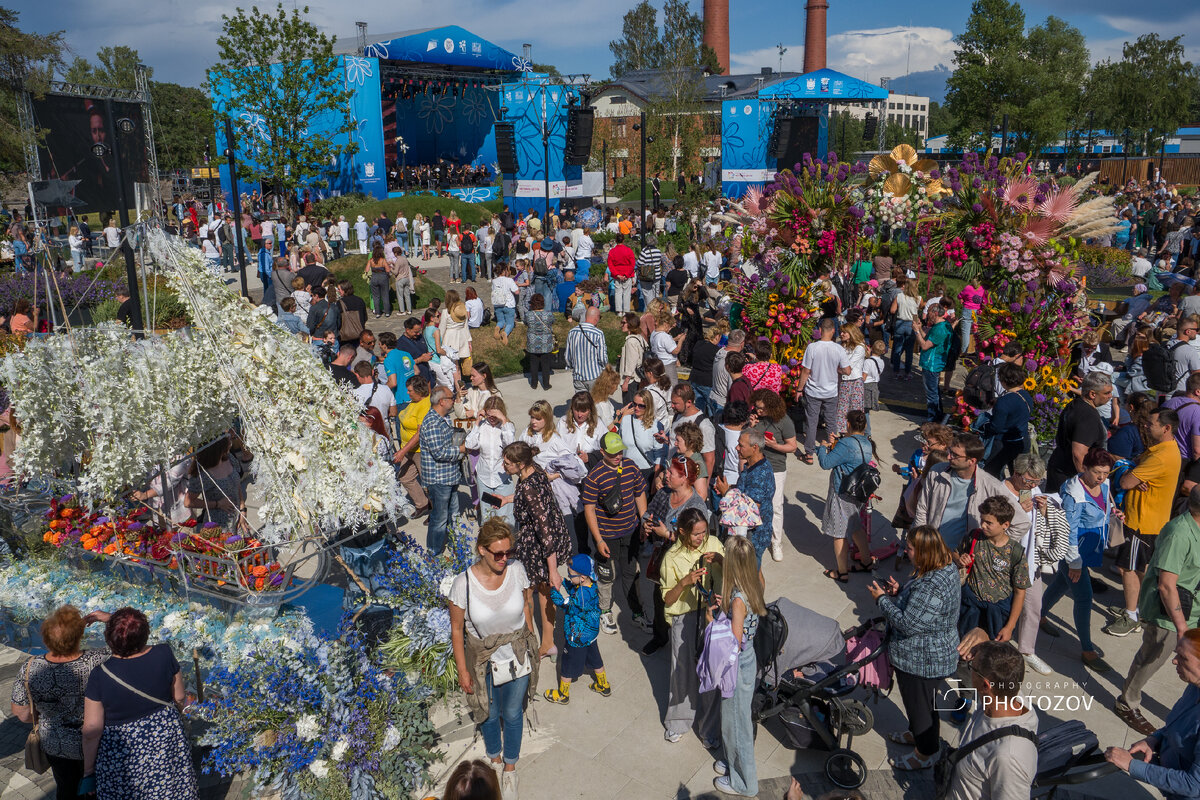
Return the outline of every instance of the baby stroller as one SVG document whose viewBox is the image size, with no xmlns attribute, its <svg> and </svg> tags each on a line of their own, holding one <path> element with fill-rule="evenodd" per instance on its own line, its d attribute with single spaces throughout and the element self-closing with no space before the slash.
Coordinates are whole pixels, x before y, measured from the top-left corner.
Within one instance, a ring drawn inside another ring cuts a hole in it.
<svg viewBox="0 0 1200 800">
<path fill-rule="evenodd" d="M 853 737 L 867 733 L 874 724 L 873 714 L 863 701 L 847 696 L 858 686 L 867 684 L 860 675 L 883 654 L 886 626 L 883 618 L 874 619 L 843 632 L 835 621 L 782 598 L 768 606 L 754 639 L 759 669 L 751 711 L 756 724 L 777 717 L 783 729 L 786 744 L 794 749 L 817 749 L 830 751 L 824 766 L 825 775 L 836 787 L 855 790 L 866 781 L 868 765 L 852 748 Z M 846 655 L 848 640 L 868 638 L 872 644 L 852 658 Z"/>
</svg>

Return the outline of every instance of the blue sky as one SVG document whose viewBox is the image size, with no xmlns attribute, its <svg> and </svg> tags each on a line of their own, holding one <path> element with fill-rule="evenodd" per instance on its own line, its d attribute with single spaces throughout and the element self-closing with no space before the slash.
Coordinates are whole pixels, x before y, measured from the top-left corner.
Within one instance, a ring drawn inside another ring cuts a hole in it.
<svg viewBox="0 0 1200 800">
<path fill-rule="evenodd" d="M 312 18 L 329 33 L 352 39 L 357 19 L 369 22 L 369 31 L 377 34 L 456 23 L 517 53 L 524 42 L 532 43 L 534 61 L 554 63 L 563 73 L 589 73 L 596 77 L 606 76 L 611 59 L 606 43 L 620 35 L 621 19 L 632 0 L 561 0 L 551 5 L 542 0 L 355 0 L 314 0 L 309 3 Z M 239 5 L 237 0 L 55 0 L 48 2 L 21 1 L 15 4 L 23 30 L 64 30 L 72 53 L 90 58 L 103 45 L 134 46 L 155 72 L 154 78 L 197 86 L 216 55 L 215 41 L 221 30 L 221 16 Z M 882 76 L 894 78 L 893 89 L 940 97 L 953 62 L 953 37 L 963 29 L 971 6 L 967 0 L 909 0 L 828 0 L 829 67 L 875 82 Z M 1155 0 L 1031 0 L 1022 4 L 1030 27 L 1054 13 L 1084 32 L 1094 61 L 1120 55 L 1122 43 L 1152 31 L 1166 37 L 1183 34 L 1189 59 L 1200 63 L 1200 2 Z M 786 47 L 783 68 L 799 70 L 803 59 L 804 0 L 731 0 L 731 61 L 735 71 L 755 71 L 764 66 L 779 67 L 778 43 Z M 700 12 L 703 0 L 692 0 L 693 8 Z"/>
</svg>

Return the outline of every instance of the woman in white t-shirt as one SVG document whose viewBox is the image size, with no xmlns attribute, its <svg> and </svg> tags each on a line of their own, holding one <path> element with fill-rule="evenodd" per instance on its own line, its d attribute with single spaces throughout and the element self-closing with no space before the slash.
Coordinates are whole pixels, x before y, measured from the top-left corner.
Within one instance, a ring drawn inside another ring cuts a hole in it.
<svg viewBox="0 0 1200 800">
<path fill-rule="evenodd" d="M 519 288 L 511 276 L 511 268 L 504 264 L 497 264 L 495 276 L 492 280 L 492 304 L 496 317 L 495 338 L 500 339 L 504 344 L 508 344 L 508 338 L 515 326 L 516 316 L 516 301 L 519 294 Z"/>
<path fill-rule="evenodd" d="M 846 419 L 849 412 L 853 410 L 864 410 L 864 394 L 865 364 L 867 353 L 862 332 L 856 325 L 846 324 L 841 329 L 841 342 L 848 355 L 851 369 L 850 373 L 840 377 L 836 416 L 835 431 L 840 434 L 848 431 Z"/>
<path fill-rule="evenodd" d="M 672 337 L 669 332 L 674 324 L 674 318 L 668 311 L 661 311 L 655 317 L 655 329 L 650 338 L 650 345 L 651 353 L 662 362 L 664 370 L 672 388 L 678 383 L 678 354 L 682 348 L 685 332 Z"/>
<path fill-rule="evenodd" d="M 557 421 L 556 430 L 558 435 L 586 462 L 589 456 L 600 449 L 600 441 L 608 430 L 599 424 L 595 404 L 589 392 L 581 391 L 574 394 L 569 403 L 566 415 Z"/>
<path fill-rule="evenodd" d="M 683 268 L 692 280 L 700 277 L 700 257 L 698 245 L 693 242 L 688 251 L 683 254 Z"/>
<path fill-rule="evenodd" d="M 523 728 L 523 710 L 537 684 L 539 646 L 532 614 L 532 587 L 524 566 L 512 558 L 515 538 L 508 523 L 493 517 L 480 526 L 476 546 L 479 560 L 454 578 L 449 591 L 452 644 L 459 685 L 466 695 L 467 703 L 478 716 L 487 715 L 480 729 L 488 757 L 496 768 L 502 768 L 501 783 L 507 794 L 516 794 L 515 768 L 519 758 Z M 488 658 L 483 654 L 482 639 L 499 637 L 500 645 Z M 493 672 L 522 675 L 495 686 Z"/>
<path fill-rule="evenodd" d="M 460 235 L 452 230 L 449 233 L 447 249 L 450 265 L 450 283 L 465 283 L 465 276 L 460 274 L 461 254 Z"/>
<path fill-rule="evenodd" d="M 911 380 L 913 354 L 915 342 L 913 327 L 913 319 L 919 314 L 922 304 L 922 300 L 919 290 L 919 283 L 915 278 L 907 280 L 904 291 L 896 296 L 891 305 L 890 312 L 893 317 L 893 340 L 891 360 L 894 375 L 901 380 Z M 901 375 L 901 353 L 904 357 L 904 371 Z"/>
</svg>

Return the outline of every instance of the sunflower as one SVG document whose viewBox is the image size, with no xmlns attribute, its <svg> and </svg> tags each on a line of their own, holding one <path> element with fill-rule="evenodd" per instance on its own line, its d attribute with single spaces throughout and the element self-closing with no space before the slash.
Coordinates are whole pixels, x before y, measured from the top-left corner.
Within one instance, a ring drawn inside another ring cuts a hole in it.
<svg viewBox="0 0 1200 800">
<path fill-rule="evenodd" d="M 1041 373 L 1043 377 L 1049 377 L 1051 374 L 1051 369 L 1048 365 L 1041 368 Z"/>
<path fill-rule="evenodd" d="M 1058 378 L 1052 375 L 1047 376 L 1044 382 L 1046 386 L 1051 387 L 1055 387 L 1058 383 Z"/>
<path fill-rule="evenodd" d="M 1023 385 L 1024 388 L 1031 391 L 1035 389 L 1037 385 L 1036 380 L 1031 377 L 1026 379 Z"/>
</svg>

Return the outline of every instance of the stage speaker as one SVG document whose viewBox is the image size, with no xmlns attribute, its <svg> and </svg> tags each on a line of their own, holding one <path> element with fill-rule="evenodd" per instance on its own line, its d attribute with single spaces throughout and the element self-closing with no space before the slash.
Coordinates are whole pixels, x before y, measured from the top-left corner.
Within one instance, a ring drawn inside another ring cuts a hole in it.
<svg viewBox="0 0 1200 800">
<path fill-rule="evenodd" d="M 818 134 L 819 118 L 814 117 L 788 117 L 776 118 L 771 151 L 770 155 L 778 159 L 778 168 L 792 169 L 796 163 L 801 163 L 804 152 L 816 157 L 818 150 Z"/>
<path fill-rule="evenodd" d="M 497 122 L 494 126 L 494 130 L 497 152 L 497 163 L 502 174 L 516 174 L 519 169 L 518 159 L 515 145 L 514 124 L 505 122 Z"/>
<path fill-rule="evenodd" d="M 579 165 L 586 165 L 590 157 L 591 152 L 594 117 L 594 110 L 588 106 L 583 108 L 571 108 L 568 113 L 565 147 L 564 152 L 564 165 L 570 166 Z"/>
<path fill-rule="evenodd" d="M 865 116 L 863 136 L 863 141 L 870 142 L 874 142 L 876 137 L 878 121 L 874 114 L 869 113 Z"/>
</svg>

